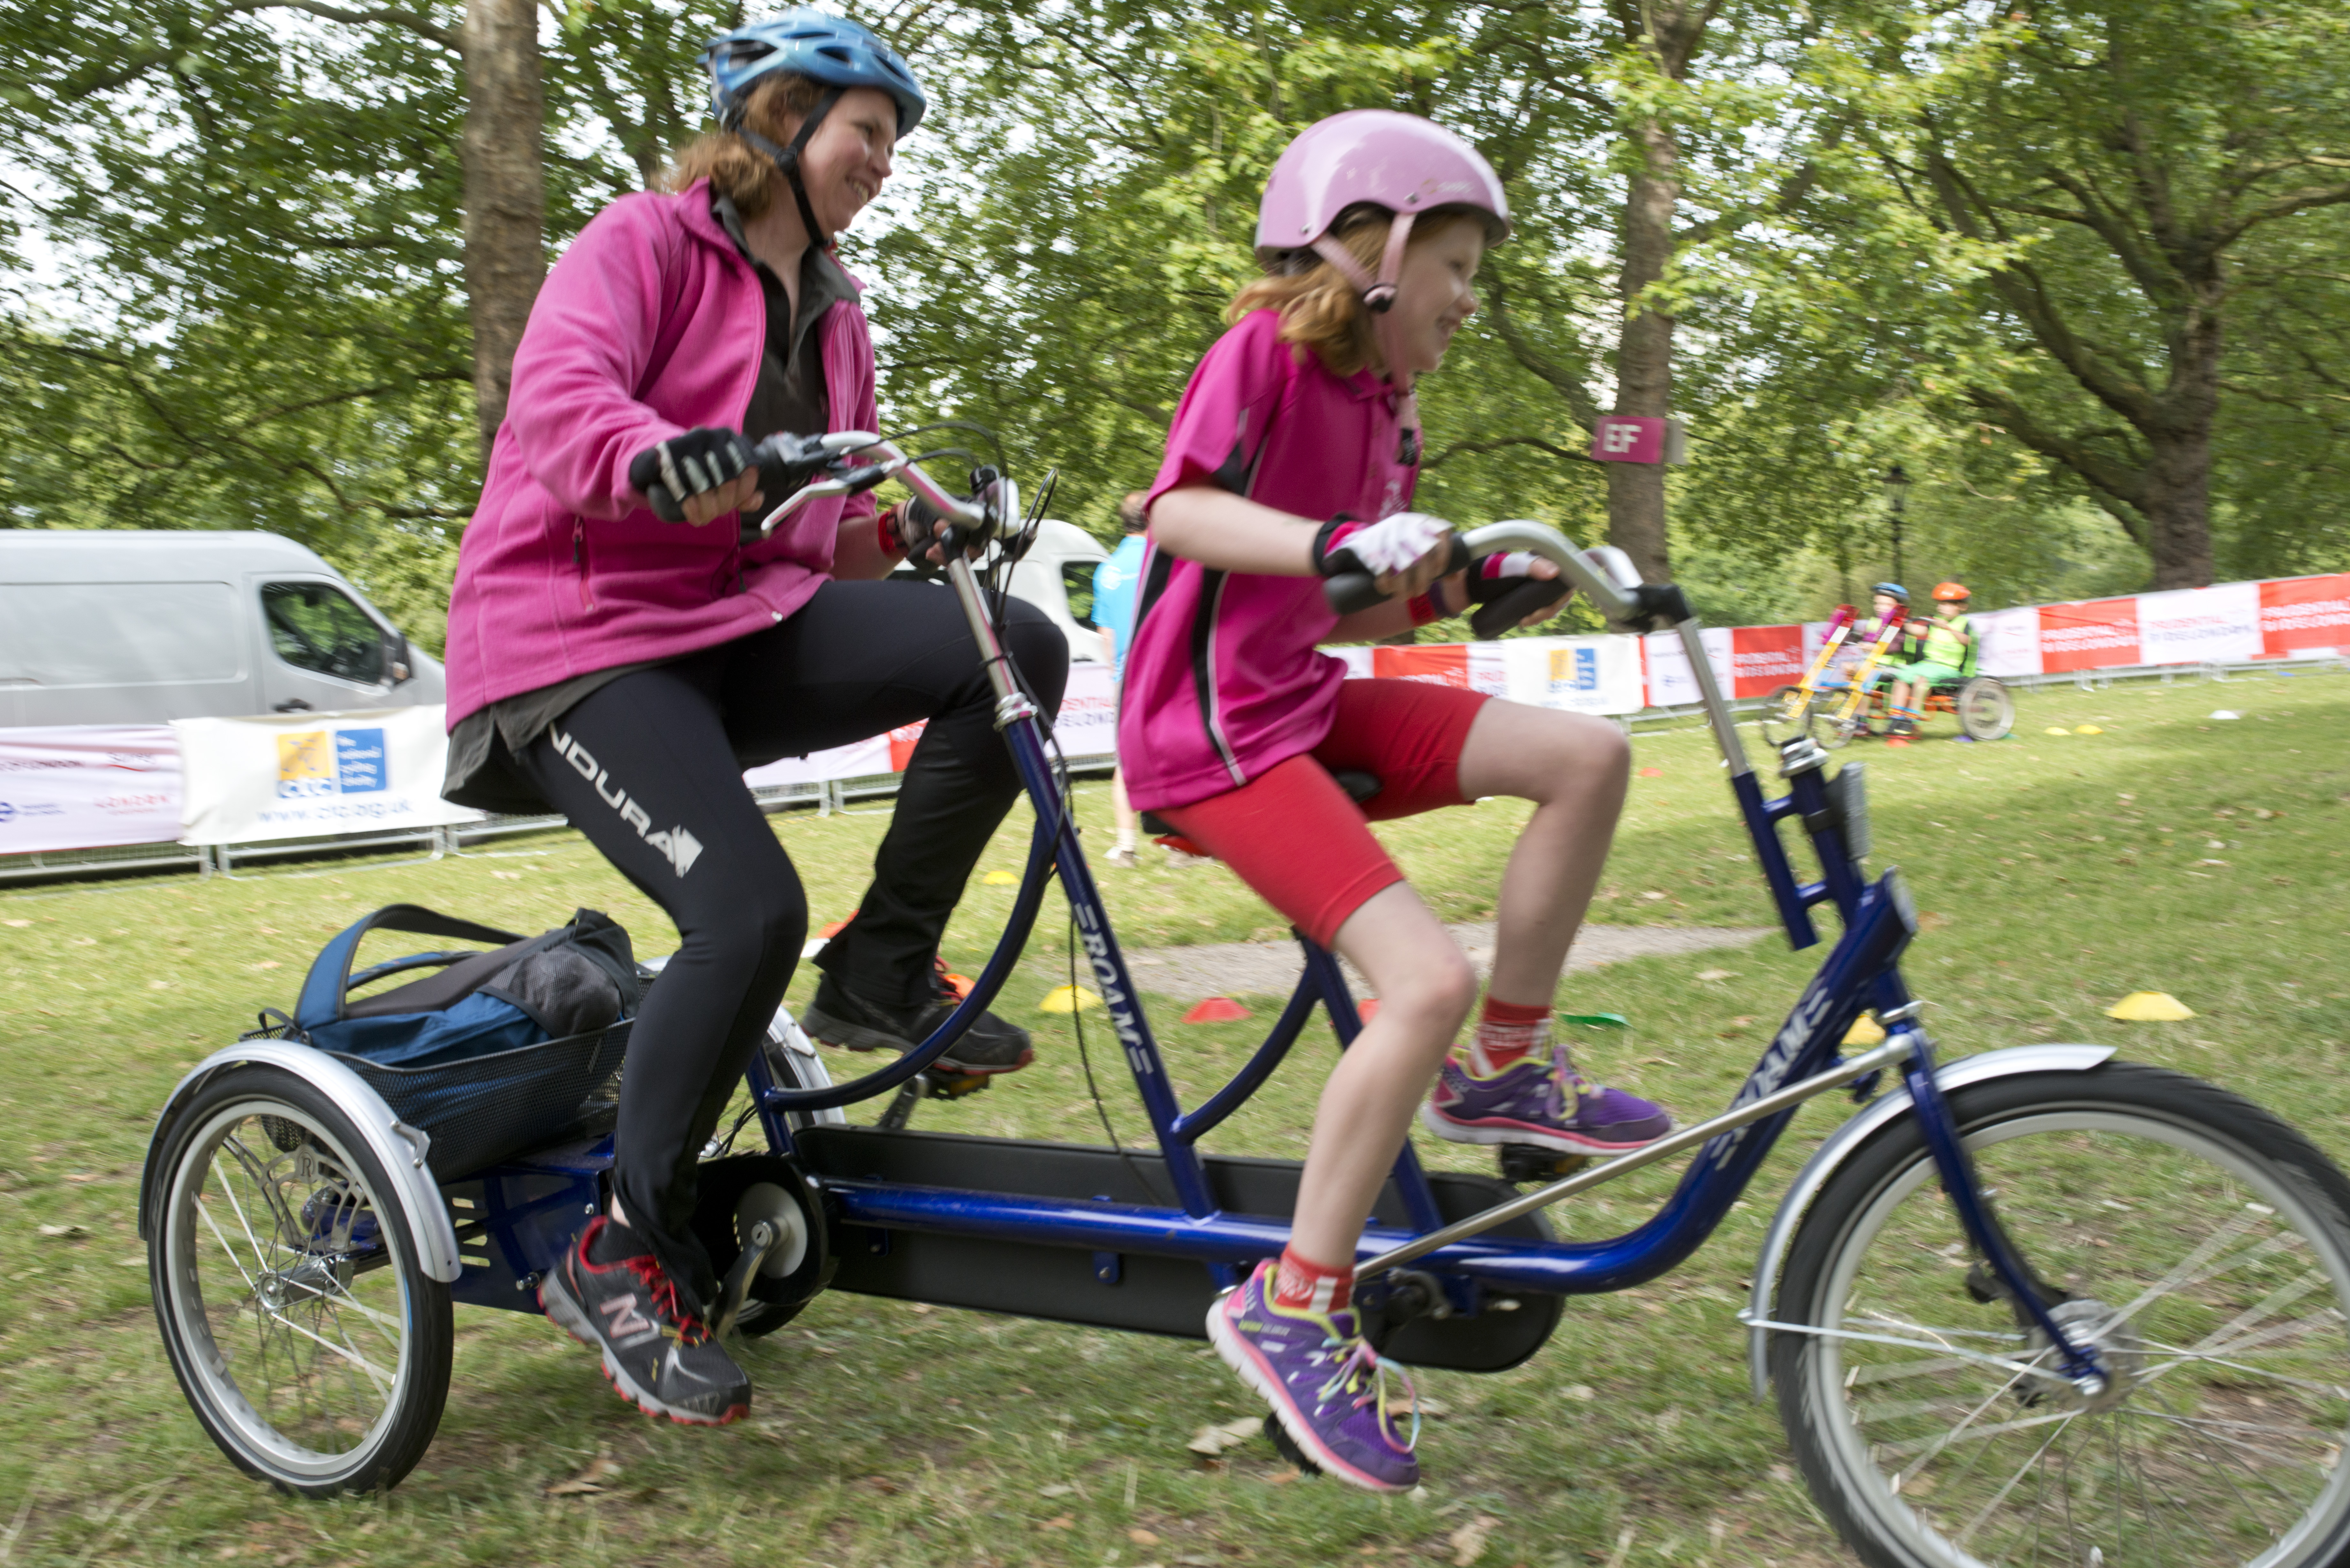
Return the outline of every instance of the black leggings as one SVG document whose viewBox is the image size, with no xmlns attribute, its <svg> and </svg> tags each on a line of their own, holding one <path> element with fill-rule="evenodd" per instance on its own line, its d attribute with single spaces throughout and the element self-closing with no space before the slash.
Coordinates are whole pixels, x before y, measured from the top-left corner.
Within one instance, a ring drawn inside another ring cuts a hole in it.
<svg viewBox="0 0 2350 1568">
<path fill-rule="evenodd" d="M 625 1212 L 675 1279 L 708 1303 L 717 1284 L 710 1257 L 691 1232 L 696 1160 L 783 998 L 806 936 L 807 905 L 794 867 L 741 778 L 746 767 L 868 738 L 893 727 L 930 720 L 901 779 L 892 820 L 875 858 L 875 877 L 852 923 L 826 946 L 820 962 L 848 991 L 886 1002 L 910 1002 L 929 994 L 931 958 L 972 868 L 1021 786 L 994 716 L 994 698 L 956 597 L 936 584 L 902 580 L 827 582 L 797 613 L 765 631 L 611 681 L 574 705 L 517 759 L 545 796 L 677 925 L 681 945 L 645 1000 L 623 1066 L 613 1182 Z M 1065 636 L 1033 606 L 1013 600 L 1003 640 L 1045 715 L 1056 711 L 1066 680 Z"/>
</svg>

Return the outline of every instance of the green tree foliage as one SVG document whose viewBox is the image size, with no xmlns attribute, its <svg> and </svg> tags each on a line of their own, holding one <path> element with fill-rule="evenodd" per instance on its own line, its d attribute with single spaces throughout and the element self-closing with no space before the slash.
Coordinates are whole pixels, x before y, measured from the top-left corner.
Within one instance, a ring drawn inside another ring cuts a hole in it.
<svg viewBox="0 0 2350 1568">
<path fill-rule="evenodd" d="M 2222 529 L 2231 509 L 2244 562 L 2286 560 L 2271 506 L 2307 483 L 2324 428 L 2305 411 L 2312 392 L 2342 366 L 2338 284 L 2320 256 L 2337 254 L 2350 184 L 2350 118 L 2341 85 L 2350 57 L 2350 18 L 2328 0 L 2253 5 L 2185 0 L 2025 0 L 1997 13 L 1900 1 L 1859 11 L 1813 59 L 1821 90 L 1854 113 L 1864 154 L 1845 164 L 1851 203 L 1834 264 L 1859 279 L 1867 317 L 1908 338 L 1911 382 L 1946 418 L 1981 423 L 2037 455 L 2112 517 L 2150 556 L 2155 587 L 2187 587 L 2212 580 L 2215 462 L 2240 487 L 2219 496 Z M 2235 389 L 2276 413 L 2220 421 Z M 2251 483 L 2269 465 L 2289 469 L 2269 486 Z"/>
</svg>

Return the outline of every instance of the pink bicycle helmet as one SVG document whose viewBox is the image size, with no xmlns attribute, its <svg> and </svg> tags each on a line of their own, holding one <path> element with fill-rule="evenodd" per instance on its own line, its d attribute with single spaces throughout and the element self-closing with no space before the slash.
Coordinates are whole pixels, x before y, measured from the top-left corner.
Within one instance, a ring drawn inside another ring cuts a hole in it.
<svg viewBox="0 0 2350 1568">
<path fill-rule="evenodd" d="M 1322 119 L 1300 133 L 1282 153 L 1269 176 L 1255 238 L 1255 254 L 1269 271 L 1287 270 L 1307 250 L 1327 261 L 1354 285 L 1367 308 L 1382 319 L 1395 300 L 1402 257 L 1415 217 L 1439 208 L 1468 207 L 1485 214 L 1490 244 L 1506 239 L 1511 224 L 1502 182 L 1488 161 L 1461 137 L 1425 119 L 1390 110 L 1357 109 Z M 1343 213 L 1367 202 L 1394 213 L 1380 268 L 1374 277 L 1329 231 Z M 1380 338 L 1392 385 L 1409 394 L 1392 369 L 1398 361 L 1381 320 Z"/>
</svg>

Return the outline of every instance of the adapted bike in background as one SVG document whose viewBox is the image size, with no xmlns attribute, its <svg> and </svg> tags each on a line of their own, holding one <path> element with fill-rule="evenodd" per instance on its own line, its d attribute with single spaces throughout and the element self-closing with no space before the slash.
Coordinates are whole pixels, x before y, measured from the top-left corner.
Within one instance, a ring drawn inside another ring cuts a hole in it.
<svg viewBox="0 0 2350 1568">
<path fill-rule="evenodd" d="M 2322 1568 L 2350 1546 L 2350 1181 L 2290 1124 L 2224 1089 L 2088 1044 L 2033 1044 L 1941 1063 L 1900 965 L 1919 922 L 1898 871 L 1875 871 L 1865 774 L 1799 733 L 1775 747 L 1776 794 L 1751 763 L 1680 594 L 1531 522 L 1475 531 L 1473 548 L 1539 551 L 1619 627 L 1680 637 L 1766 887 L 1795 949 L 1821 943 L 1815 914 L 1832 909 L 1839 930 L 1749 1076 L 1723 1111 L 1635 1153 L 1570 1171 L 1503 1149 L 1504 1171 L 1540 1183 L 1424 1170 L 1407 1146 L 1363 1241 L 1357 1300 L 1382 1354 L 1415 1365 L 1492 1372 L 1537 1353 L 1570 1297 L 1631 1287 L 1668 1272 L 1711 1237 L 1804 1102 L 1848 1089 L 1859 1107 L 1816 1148 L 1777 1204 L 1741 1315 L 1756 1397 L 1770 1388 L 1814 1499 L 1859 1558 L 1900 1568 L 2159 1563 Z M 1022 884 L 993 955 L 940 1032 L 903 1058 L 841 1085 L 783 1016 L 746 1076 L 756 1152 L 709 1151 L 699 1225 L 726 1278 L 724 1314 L 743 1334 L 772 1332 L 827 1289 L 1196 1338 L 1213 1294 L 1283 1248 L 1300 1168 L 1290 1161 L 1203 1154 L 1200 1145 L 1262 1085 L 1320 1011 L 1345 1048 L 1359 1017 L 1336 960 L 1307 943 L 1297 989 L 1249 1063 L 1197 1106 L 1180 1104 L 1078 840 L 1064 777 L 995 632 L 995 606 L 969 560 L 949 566 L 1036 816 Z M 537 1085 L 440 1096 L 437 1122 L 402 1116 L 403 1084 L 293 1040 L 245 1040 L 210 1055 L 171 1095 L 150 1147 L 140 1210 L 159 1323 L 173 1368 L 199 1420 L 234 1463 L 286 1490 L 316 1496 L 396 1484 L 431 1443 L 452 1371 L 452 1303 L 532 1311 L 535 1283 L 608 1198 L 609 1090 L 624 1027 L 551 1046 Z M 940 1056 L 1004 985 L 1055 879 L 1157 1144 L 1149 1150 L 931 1132 L 909 1126 Z M 944 517 L 1017 556 L 1018 492 L 998 477 L 970 500 L 950 495 L 887 441 L 858 433 L 809 442 L 807 498 L 901 478 Z M 1642 1224 L 1604 1240 L 1559 1239 L 1541 1210 L 1635 1170 L 1688 1156 L 1677 1186 Z M 1850 1055 L 1842 1043 L 1866 1013 L 1886 1038 Z M 1818 867 L 1800 876 L 1785 838 L 1799 831 Z"/>
</svg>

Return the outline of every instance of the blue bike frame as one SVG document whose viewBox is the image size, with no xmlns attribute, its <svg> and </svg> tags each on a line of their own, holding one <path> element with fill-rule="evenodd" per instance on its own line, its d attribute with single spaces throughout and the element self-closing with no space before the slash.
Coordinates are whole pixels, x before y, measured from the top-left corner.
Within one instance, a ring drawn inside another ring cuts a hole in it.
<svg viewBox="0 0 2350 1568">
<path fill-rule="evenodd" d="M 1188 1112 L 1180 1106 L 1060 794 L 1035 712 L 1010 679 L 968 566 L 958 561 L 950 573 L 998 686 L 1000 722 L 1037 817 L 1021 890 L 995 953 L 959 1007 L 921 1048 L 855 1082 L 811 1090 L 780 1087 L 754 1057 L 750 1079 L 771 1147 L 791 1150 L 789 1114 L 838 1106 L 889 1092 L 931 1064 L 994 998 L 1031 934 L 1048 881 L 1055 872 L 1175 1190 L 1173 1208 L 825 1178 L 843 1223 L 1087 1250 L 1196 1258 L 1231 1281 L 1241 1268 L 1281 1251 L 1289 1231 L 1284 1219 L 1220 1210 L 1196 1144 L 1255 1091 L 1291 1049 L 1318 1003 L 1327 1012 L 1343 1050 L 1362 1025 L 1336 959 L 1304 938 L 1305 973 L 1269 1036 L 1231 1081 Z M 1978 1189 L 1958 1130 L 1933 1078 L 1933 1054 L 1898 965 L 1918 922 L 1897 870 L 1867 880 L 1849 836 L 1867 831 L 1856 768 L 1849 786 L 1831 788 L 1825 753 L 1805 739 L 1784 748 L 1785 794 L 1767 798 L 1748 761 L 1690 618 L 1676 626 L 1730 772 L 1731 788 L 1792 946 L 1815 945 L 1811 909 L 1833 904 L 1844 929 L 1731 1104 L 1731 1111 L 1837 1067 L 1842 1040 L 1865 1011 L 1891 1024 L 1908 1089 L 1967 1238 L 2053 1346 L 2068 1378 L 2096 1376 L 2095 1358 L 2066 1336 Z M 1702 1244 L 1741 1194 L 1794 1112 L 1793 1105 L 1705 1141 L 1668 1200 L 1642 1225 L 1607 1241 L 1577 1241 L 1484 1236 L 1476 1218 L 1445 1227 L 1426 1176 L 1407 1142 L 1393 1172 L 1411 1229 L 1369 1228 L 1357 1258 L 1407 1251 L 1444 1284 L 1456 1310 L 1474 1311 L 1482 1288 L 1587 1294 L 1633 1286 L 1669 1272 Z M 1615 622 L 1637 616 L 1635 593 L 1539 525 L 1502 524 L 1471 536 L 1473 546 L 1534 545 L 1555 560 Z M 1822 869 L 1819 879 L 1799 883 L 1779 831 L 1791 817 L 1807 831 Z M 1411 1243 L 1441 1229 L 1460 1238 L 1426 1250 Z M 1495 1224 L 1526 1204 L 1479 1217 Z M 1605 1169 L 1570 1179 L 1579 1190 Z"/>
</svg>

